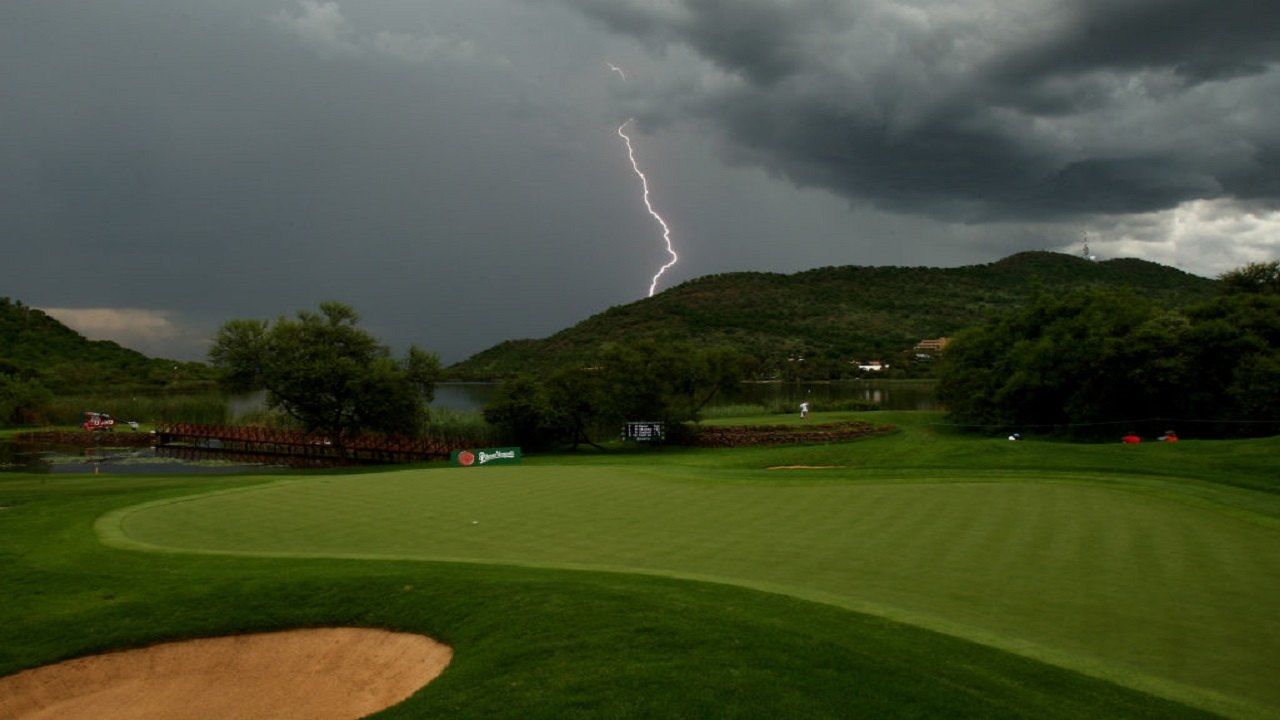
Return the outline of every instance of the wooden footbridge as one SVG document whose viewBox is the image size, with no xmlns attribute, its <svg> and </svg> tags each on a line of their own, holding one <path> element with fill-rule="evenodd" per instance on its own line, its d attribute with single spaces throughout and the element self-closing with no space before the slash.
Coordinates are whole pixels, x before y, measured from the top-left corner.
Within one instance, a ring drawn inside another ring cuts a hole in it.
<svg viewBox="0 0 1280 720">
<path fill-rule="evenodd" d="M 340 462 L 394 463 L 441 459 L 447 459 L 453 447 L 466 447 L 466 441 L 451 442 L 435 439 L 411 438 L 377 435 L 362 435 L 345 439 L 340 444 L 322 435 L 268 428 L 187 424 L 157 425 L 154 438 L 156 447 L 185 447 L 228 452 L 324 459 Z"/>
</svg>

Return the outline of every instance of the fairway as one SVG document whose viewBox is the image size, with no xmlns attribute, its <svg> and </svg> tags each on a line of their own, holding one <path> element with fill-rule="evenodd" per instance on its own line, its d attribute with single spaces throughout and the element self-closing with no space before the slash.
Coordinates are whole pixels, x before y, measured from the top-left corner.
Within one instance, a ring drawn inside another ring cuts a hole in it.
<svg viewBox="0 0 1280 720">
<path fill-rule="evenodd" d="M 132 548 L 272 556 L 443 560 L 652 573 L 724 581 L 871 612 L 983 642 L 1207 708 L 1238 714 L 1280 713 L 1280 688 L 1274 669 L 1280 629 L 1274 610 L 1280 591 L 1280 530 L 1260 516 L 1150 491 L 1139 482 L 1080 473 L 917 472 L 906 481 L 841 470 L 784 473 L 666 466 L 651 469 L 608 465 L 534 466 L 463 471 L 440 469 L 311 477 L 185 498 L 167 499 L 110 513 L 97 523 L 107 542 Z"/>
</svg>

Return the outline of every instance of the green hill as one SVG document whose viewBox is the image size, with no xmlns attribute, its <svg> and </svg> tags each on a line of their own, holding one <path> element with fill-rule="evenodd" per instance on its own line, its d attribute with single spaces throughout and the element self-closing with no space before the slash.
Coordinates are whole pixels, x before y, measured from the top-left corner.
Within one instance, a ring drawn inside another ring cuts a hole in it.
<svg viewBox="0 0 1280 720">
<path fill-rule="evenodd" d="M 36 380 L 55 392 L 80 392 L 92 390 L 203 385 L 211 380 L 211 372 L 204 364 L 151 358 L 110 341 L 91 341 L 39 310 L 6 297 L 0 299 L 0 374 Z"/>
<path fill-rule="evenodd" d="M 733 345 L 761 359 L 763 375 L 818 378 L 847 375 L 854 370 L 850 360 L 880 359 L 891 363 L 908 356 L 918 340 L 948 335 L 995 312 L 1009 309 L 1040 293 L 1054 293 L 1083 288 L 1127 288 L 1143 296 L 1179 307 L 1214 295 L 1218 282 L 1144 260 L 1122 258 L 1098 263 L 1061 253 L 1023 252 L 989 264 L 953 268 L 832 266 L 793 274 L 749 272 L 712 275 L 690 281 L 653 297 L 610 309 L 542 340 L 509 340 L 450 367 L 449 376 L 460 379 L 490 379 L 527 371 L 537 372 L 585 358 L 604 342 L 632 340 L 643 337 Z"/>
</svg>

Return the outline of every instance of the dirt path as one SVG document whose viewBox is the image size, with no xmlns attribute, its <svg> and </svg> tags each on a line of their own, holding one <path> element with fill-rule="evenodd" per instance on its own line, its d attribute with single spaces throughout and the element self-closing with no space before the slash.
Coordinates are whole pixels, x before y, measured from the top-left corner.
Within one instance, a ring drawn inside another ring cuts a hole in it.
<svg viewBox="0 0 1280 720">
<path fill-rule="evenodd" d="M 441 674 L 452 658 L 452 649 L 425 636 L 359 628 L 327 628 L 212 638 L 172 643 L 76 659 L 0 678 L 0 719 L 47 720 L 166 720 L 197 717 L 207 720 L 229 720 L 233 718 L 263 718 L 307 720 L 344 720 L 360 718 L 401 702 Z"/>
</svg>

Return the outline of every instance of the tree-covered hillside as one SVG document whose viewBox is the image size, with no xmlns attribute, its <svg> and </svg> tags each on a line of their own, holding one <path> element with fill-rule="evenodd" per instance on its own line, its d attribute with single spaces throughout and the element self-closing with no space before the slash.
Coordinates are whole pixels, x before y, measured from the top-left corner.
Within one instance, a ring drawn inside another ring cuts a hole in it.
<svg viewBox="0 0 1280 720">
<path fill-rule="evenodd" d="M 38 382 L 54 392 L 78 392 L 111 388 L 139 388 L 206 384 L 212 379 L 211 371 L 203 364 L 151 358 L 110 341 L 91 341 L 41 311 L 5 297 L 0 299 L 0 376 Z"/>
<path fill-rule="evenodd" d="M 946 335 L 976 323 L 998 311 L 1014 309 L 1036 296 L 1084 288 L 1129 288 L 1157 302 L 1178 307 L 1213 296 L 1218 282 L 1137 258 L 1095 262 L 1060 253 L 1023 252 L 989 264 L 953 268 L 832 266 L 789 275 L 753 272 L 713 275 L 690 281 L 651 298 L 607 310 L 546 339 L 508 341 L 480 353 L 450 368 L 450 376 L 461 379 L 486 379 L 526 372 L 545 372 L 560 365 L 589 358 L 602 344 L 647 338 L 683 340 L 731 346 L 758 357 L 763 374 L 790 377 L 834 377 L 851 373 L 850 360 L 880 359 L 891 363 L 908 355 L 917 341 Z"/>
</svg>

